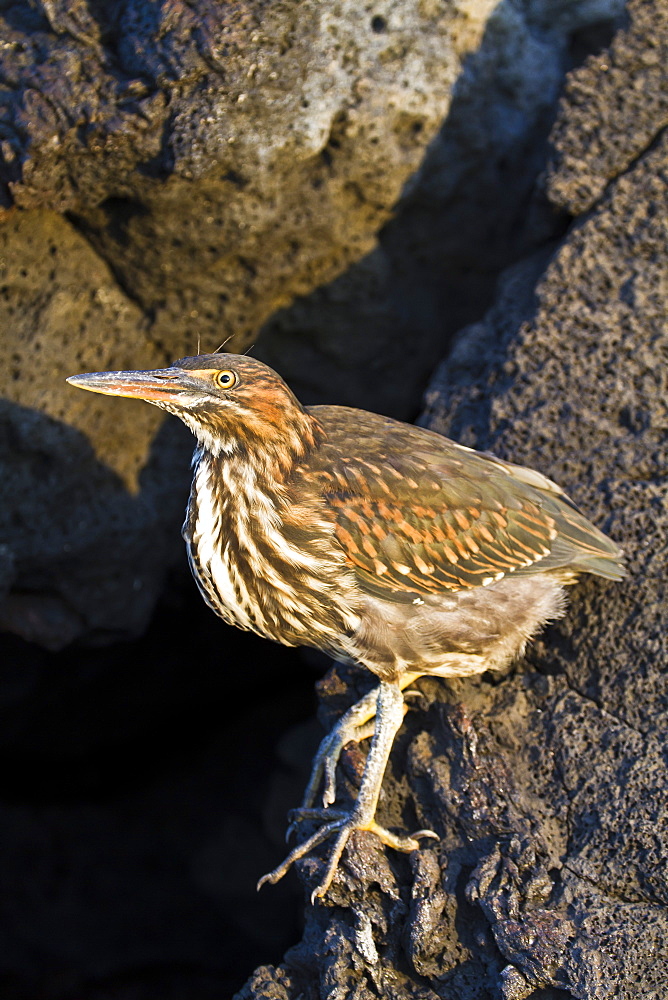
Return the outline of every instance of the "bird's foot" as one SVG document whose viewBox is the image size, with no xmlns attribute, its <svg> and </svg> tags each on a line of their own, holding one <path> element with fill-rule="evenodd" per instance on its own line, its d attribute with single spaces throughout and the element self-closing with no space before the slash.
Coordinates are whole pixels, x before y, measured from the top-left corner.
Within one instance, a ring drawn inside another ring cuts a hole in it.
<svg viewBox="0 0 668 1000">
<path fill-rule="evenodd" d="M 326 865 L 324 878 L 312 893 L 312 901 L 325 895 L 332 882 L 344 849 L 354 830 L 365 830 L 375 833 L 384 844 L 397 850 L 412 851 L 418 848 L 420 837 L 439 838 L 432 830 L 421 830 L 411 836 L 394 834 L 377 824 L 374 818 L 385 770 L 394 738 L 402 722 L 405 708 L 401 687 L 398 682 L 381 681 L 376 691 L 366 696 L 351 708 L 321 745 L 303 806 L 291 814 L 291 829 L 302 820 L 316 820 L 322 824 L 318 830 L 291 851 L 281 865 L 259 880 L 258 889 L 267 882 L 275 883 L 287 872 L 293 863 L 305 856 L 331 836 L 337 837 Z M 350 733 L 364 732 L 375 715 L 373 736 L 355 806 L 350 812 L 328 808 L 313 809 L 313 800 L 324 774 L 326 806 L 330 795 L 333 802 L 335 794 L 334 768 L 343 745 L 350 740 Z"/>
<path fill-rule="evenodd" d="M 357 830 L 364 830 L 374 833 L 385 845 L 404 852 L 409 852 L 419 848 L 419 839 L 423 837 L 438 839 L 438 835 L 430 830 L 420 830 L 410 835 L 401 835 L 395 834 L 381 826 L 373 818 L 368 819 L 356 809 L 349 813 L 325 809 L 302 808 L 293 811 L 290 829 L 294 828 L 296 823 L 309 819 L 319 819 L 323 821 L 323 826 L 301 844 L 294 848 L 281 864 L 271 872 L 263 876 L 256 885 L 258 890 L 266 883 L 274 884 L 285 875 L 293 863 L 305 856 L 331 836 L 336 835 L 336 840 L 327 864 L 324 878 L 311 894 L 311 903 L 325 895 L 331 885 L 344 849 L 352 833 Z"/>
</svg>

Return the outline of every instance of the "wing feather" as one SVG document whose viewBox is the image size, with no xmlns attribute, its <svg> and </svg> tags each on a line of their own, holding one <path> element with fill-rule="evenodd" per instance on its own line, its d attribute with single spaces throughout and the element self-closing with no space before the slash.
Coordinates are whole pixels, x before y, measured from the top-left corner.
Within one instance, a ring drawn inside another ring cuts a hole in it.
<svg viewBox="0 0 668 1000">
<path fill-rule="evenodd" d="M 585 518 L 559 487 L 540 473 L 462 447 L 435 433 L 369 413 L 338 407 L 313 407 L 313 411 L 326 431 L 327 439 L 320 451 L 322 496 L 334 520 L 335 535 L 362 586 L 375 592 L 428 594 L 454 592 L 487 585 L 509 574 L 524 575 L 550 569 L 592 572 L 618 580 L 623 574 L 620 549 Z M 350 414 L 357 419 L 359 433 L 354 436 L 355 455 L 346 454 L 351 445 Z"/>
</svg>

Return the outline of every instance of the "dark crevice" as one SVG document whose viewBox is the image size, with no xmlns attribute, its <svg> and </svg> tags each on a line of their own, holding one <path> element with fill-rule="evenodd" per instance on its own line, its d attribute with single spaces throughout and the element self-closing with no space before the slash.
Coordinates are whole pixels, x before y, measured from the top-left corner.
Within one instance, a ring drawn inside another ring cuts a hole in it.
<svg viewBox="0 0 668 1000">
<path fill-rule="evenodd" d="M 84 218 L 73 211 L 64 212 L 65 217 L 77 232 L 86 239 L 96 254 L 111 271 L 120 289 L 127 298 L 141 310 L 150 326 L 155 320 L 155 309 L 147 306 L 127 280 L 125 271 L 116 264 L 114 256 L 103 252 L 105 244 L 100 241 L 98 233 Z M 104 204 L 108 218 L 110 219 L 109 228 L 113 233 L 113 237 L 121 246 L 129 244 L 130 240 L 127 231 L 130 220 L 136 216 L 140 217 L 149 213 L 140 203 L 127 199 L 110 198 Z"/>
<path fill-rule="evenodd" d="M 559 674 L 564 680 L 569 690 L 588 703 L 592 705 L 604 716 L 610 719 L 618 725 L 631 730 L 635 732 L 645 740 L 650 739 L 651 735 L 622 718 L 604 707 L 601 702 L 592 696 L 585 693 L 574 685 L 568 674 L 565 671 Z"/>
</svg>

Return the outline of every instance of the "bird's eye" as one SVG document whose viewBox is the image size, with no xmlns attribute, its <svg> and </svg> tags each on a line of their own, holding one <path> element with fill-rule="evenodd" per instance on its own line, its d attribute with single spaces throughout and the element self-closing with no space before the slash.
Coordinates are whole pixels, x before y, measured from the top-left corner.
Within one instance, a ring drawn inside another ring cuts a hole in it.
<svg viewBox="0 0 668 1000">
<path fill-rule="evenodd" d="M 215 376 L 215 381 L 218 386 L 224 390 L 228 390 L 234 387 L 238 381 L 237 375 L 232 370 L 225 370 L 218 372 Z"/>
</svg>

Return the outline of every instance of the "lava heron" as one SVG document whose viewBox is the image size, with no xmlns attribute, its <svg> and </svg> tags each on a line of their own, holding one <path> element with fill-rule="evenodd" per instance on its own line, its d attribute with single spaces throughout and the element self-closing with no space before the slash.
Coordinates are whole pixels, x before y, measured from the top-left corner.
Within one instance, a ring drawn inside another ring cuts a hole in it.
<svg viewBox="0 0 668 1000">
<path fill-rule="evenodd" d="M 621 550 L 579 512 L 560 487 L 538 472 L 468 449 L 434 432 L 362 410 L 330 405 L 303 407 L 277 373 L 253 358 L 226 353 L 183 358 L 164 370 L 93 373 L 70 377 L 71 384 L 99 393 L 140 398 L 177 415 L 197 436 L 192 487 L 183 532 L 190 565 L 205 602 L 226 621 L 288 645 L 309 645 L 366 667 L 379 678 L 379 686 L 355 704 L 321 743 L 298 818 L 319 820 L 319 828 L 258 884 L 278 881 L 293 863 L 331 836 L 337 837 L 313 899 L 326 893 L 352 830 L 371 830 L 387 845 L 406 852 L 418 848 L 420 838 L 437 836 L 428 830 L 396 835 L 374 821 L 385 766 L 404 714 L 403 690 L 422 674 L 460 677 L 505 668 L 544 624 L 563 614 L 564 588 L 584 572 L 617 581 L 624 576 Z M 336 809 L 336 764 L 345 743 L 373 736 L 355 806 L 350 812 Z M 314 807 L 320 788 L 324 808 Z"/>
</svg>

